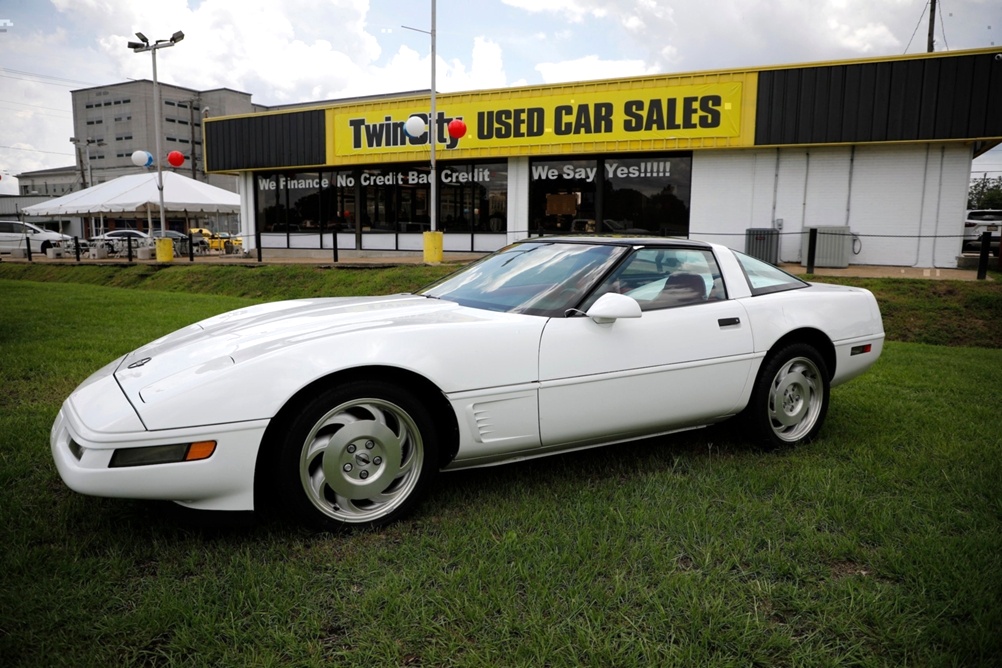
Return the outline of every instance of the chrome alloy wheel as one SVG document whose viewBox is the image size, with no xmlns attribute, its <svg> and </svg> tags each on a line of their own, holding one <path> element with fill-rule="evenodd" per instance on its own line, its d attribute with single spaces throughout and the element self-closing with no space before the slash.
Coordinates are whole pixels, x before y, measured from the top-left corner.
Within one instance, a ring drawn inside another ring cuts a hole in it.
<svg viewBox="0 0 1002 668">
<path fill-rule="evenodd" d="M 769 391 L 767 409 L 769 422 L 776 437 L 785 442 L 796 442 L 809 434 L 821 416 L 825 398 L 825 387 L 820 370 L 810 358 L 800 356 L 792 358 L 782 365 L 774 377 Z"/>
<path fill-rule="evenodd" d="M 404 409 L 386 400 L 374 398 L 358 398 L 338 405 L 319 420 L 309 433 L 303 444 L 299 467 L 300 479 L 309 501 L 326 516 L 348 524 L 371 522 L 391 513 L 407 500 L 417 483 L 421 473 L 425 451 L 421 433 L 414 420 Z"/>
</svg>

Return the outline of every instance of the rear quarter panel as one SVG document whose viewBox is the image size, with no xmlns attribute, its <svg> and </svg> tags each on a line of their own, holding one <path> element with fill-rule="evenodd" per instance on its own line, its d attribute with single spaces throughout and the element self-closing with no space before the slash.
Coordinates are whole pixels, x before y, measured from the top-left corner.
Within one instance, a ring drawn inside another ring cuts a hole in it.
<svg viewBox="0 0 1002 668">
<path fill-rule="evenodd" d="M 884 332 L 877 302 L 869 291 L 860 288 L 811 283 L 809 287 L 777 293 L 745 297 L 741 301 L 750 317 L 755 351 L 765 353 L 772 349 L 780 339 L 797 330 L 815 330 L 824 334 L 835 348 L 836 368 L 828 370 L 832 375 L 832 385 L 837 385 L 863 372 L 877 360 L 882 352 Z M 870 345 L 870 352 L 852 355 L 853 348 Z"/>
</svg>

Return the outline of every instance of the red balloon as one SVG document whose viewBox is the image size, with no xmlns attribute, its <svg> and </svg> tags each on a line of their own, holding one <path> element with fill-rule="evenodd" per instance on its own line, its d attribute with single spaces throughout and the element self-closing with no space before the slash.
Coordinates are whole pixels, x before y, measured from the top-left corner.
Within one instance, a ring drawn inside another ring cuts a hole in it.
<svg viewBox="0 0 1002 668">
<path fill-rule="evenodd" d="M 447 127 L 450 137 L 457 139 L 462 138 L 466 133 L 467 127 L 464 121 L 459 118 L 451 120 Z"/>
<path fill-rule="evenodd" d="M 178 167 L 183 164 L 184 160 L 184 155 L 179 151 L 172 151 L 168 154 L 167 159 L 170 165 L 174 167 Z"/>
</svg>

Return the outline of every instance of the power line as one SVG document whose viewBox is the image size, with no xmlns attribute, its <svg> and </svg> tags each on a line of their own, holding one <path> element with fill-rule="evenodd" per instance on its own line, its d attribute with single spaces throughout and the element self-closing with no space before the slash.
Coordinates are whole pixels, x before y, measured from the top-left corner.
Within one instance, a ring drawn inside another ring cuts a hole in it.
<svg viewBox="0 0 1002 668">
<path fill-rule="evenodd" d="M 6 74 L 0 74 L 1 77 L 23 80 L 31 80 L 24 77 L 29 77 L 37 79 L 48 79 L 51 81 L 38 81 L 38 83 L 44 83 L 54 85 L 74 86 L 78 85 L 87 86 L 94 86 L 99 85 L 94 83 L 54 76 L 6 68 L 2 68 L 0 71 L 22 76 L 10 76 Z"/>
<path fill-rule="evenodd" d="M 30 110 L 33 115 L 62 119 L 72 119 L 72 114 L 68 113 L 53 113 L 45 111 Z M 0 105 L 0 109 L 6 110 L 17 113 L 21 111 L 17 109 L 8 107 L 3 107 L 1 102 Z M 46 109 L 43 107 L 38 107 L 38 109 Z"/>
<path fill-rule="evenodd" d="M 12 100 L 3 100 L 0 104 L 13 104 L 36 109 L 40 109 L 50 111 L 60 112 L 65 114 L 69 114 L 70 110 L 63 108 L 64 109 L 47 107 L 38 105 L 20 102 Z"/>
<path fill-rule="evenodd" d="M 910 46 L 916 34 L 924 19 L 926 10 L 929 5 L 928 1 L 924 6 L 918 21 L 914 30 L 905 48 L 904 53 L 907 54 Z"/>
<path fill-rule="evenodd" d="M 0 145 L 0 149 L 6 149 L 24 151 L 42 153 L 57 155 L 70 156 L 74 156 L 74 154 L 68 153 L 49 151 L 44 150 L 10 146 L 4 145 Z"/>
<path fill-rule="evenodd" d="M 945 22 L 943 16 L 943 10 L 942 6 L 943 0 L 939 0 L 938 8 L 941 33 L 943 40 L 945 50 L 949 51 L 949 47 L 947 41 L 945 31 Z"/>
</svg>

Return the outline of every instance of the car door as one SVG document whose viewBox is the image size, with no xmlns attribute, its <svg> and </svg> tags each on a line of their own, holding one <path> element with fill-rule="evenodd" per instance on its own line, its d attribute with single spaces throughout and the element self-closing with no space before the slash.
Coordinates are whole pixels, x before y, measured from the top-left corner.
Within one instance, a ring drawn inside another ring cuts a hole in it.
<svg viewBox="0 0 1002 668">
<path fill-rule="evenodd" d="M 9 252 L 16 247 L 17 237 L 15 233 L 15 226 L 13 222 L 9 221 L 0 221 L 0 249 L 4 252 Z"/>
<path fill-rule="evenodd" d="M 28 226 L 20 222 L 11 222 L 12 230 L 12 248 L 25 248 L 31 243 L 31 252 L 40 252 L 36 244 L 32 244 L 34 231 Z"/>
<path fill-rule="evenodd" d="M 598 323 L 588 317 L 553 318 L 548 322 L 541 337 L 539 406 L 542 447 L 614 441 L 710 423 L 737 411 L 753 368 L 753 343 L 747 315 L 739 302 L 727 299 L 711 250 L 637 249 L 618 273 L 607 280 L 597 293 L 615 291 L 635 298 L 643 309 L 639 318 L 622 318 L 609 323 Z M 691 287 L 693 275 L 703 279 Z M 686 282 L 688 292 L 674 286 Z"/>
</svg>

